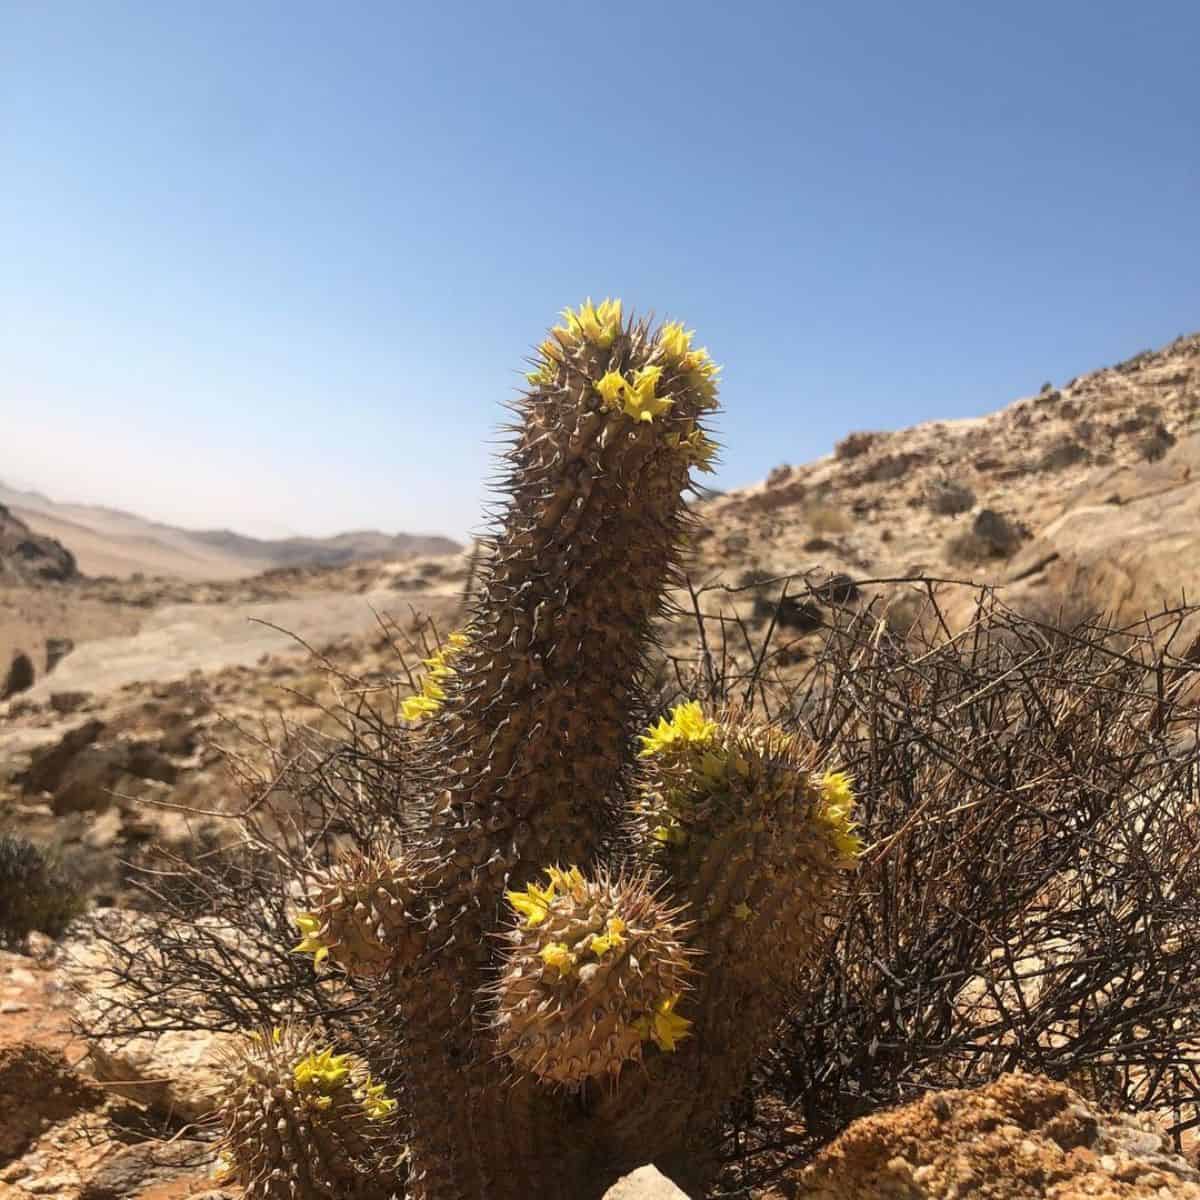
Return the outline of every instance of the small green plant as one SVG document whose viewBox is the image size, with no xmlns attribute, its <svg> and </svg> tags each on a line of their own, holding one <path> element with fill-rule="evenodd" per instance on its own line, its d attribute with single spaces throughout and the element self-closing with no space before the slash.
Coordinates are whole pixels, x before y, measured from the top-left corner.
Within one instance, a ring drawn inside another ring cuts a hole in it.
<svg viewBox="0 0 1200 1200">
<path fill-rule="evenodd" d="M 0 834 L 0 944 L 15 945 L 35 930 L 57 937 L 72 919 L 83 911 L 86 903 L 76 883 L 55 857 L 22 836 Z"/>
</svg>

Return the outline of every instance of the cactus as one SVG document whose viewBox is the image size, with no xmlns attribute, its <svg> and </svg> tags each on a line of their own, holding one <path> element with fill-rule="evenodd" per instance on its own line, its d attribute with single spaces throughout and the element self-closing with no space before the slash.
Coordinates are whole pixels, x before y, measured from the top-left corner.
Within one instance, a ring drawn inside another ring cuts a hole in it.
<svg viewBox="0 0 1200 1200">
<path fill-rule="evenodd" d="M 702 423 L 716 406 L 717 368 L 681 324 L 624 320 L 619 300 L 569 311 L 538 350 L 508 456 L 507 504 L 481 566 L 467 627 L 432 657 L 404 716 L 412 725 L 413 761 L 404 785 L 418 809 L 403 850 L 359 858 L 317 884 L 301 917 L 301 944 L 323 970 L 345 970 L 373 989 L 372 1061 L 397 1092 L 412 1200 L 595 1198 L 621 1173 L 650 1160 L 689 1186 L 703 1186 L 720 1117 L 785 1010 L 792 985 L 820 940 L 842 871 L 857 855 L 848 779 L 825 771 L 803 738 L 687 702 L 637 739 L 655 623 L 680 569 L 689 523 L 683 495 L 693 469 L 708 469 L 715 449 Z"/>
<path fill-rule="evenodd" d="M 386 1200 L 395 1190 L 395 1181 L 384 1167 L 386 1153 L 380 1131 L 393 1120 L 396 1102 L 386 1094 L 386 1086 L 373 1081 L 362 1059 L 350 1054 L 335 1055 L 331 1047 L 319 1047 L 312 1032 L 285 1026 L 247 1035 L 226 1050 L 224 1068 L 230 1086 L 219 1114 L 225 1132 L 217 1161 L 220 1182 L 241 1184 L 246 1200 L 293 1200 L 296 1196 L 324 1200 Z"/>
</svg>

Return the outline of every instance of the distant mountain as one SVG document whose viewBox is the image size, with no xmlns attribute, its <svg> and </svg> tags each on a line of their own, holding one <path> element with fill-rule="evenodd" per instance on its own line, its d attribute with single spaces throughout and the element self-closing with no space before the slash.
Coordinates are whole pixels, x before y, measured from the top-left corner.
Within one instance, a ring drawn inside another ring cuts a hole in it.
<svg viewBox="0 0 1200 1200">
<path fill-rule="evenodd" d="M 364 559 L 438 556 L 456 553 L 462 548 L 451 539 L 434 535 L 387 534 L 376 531 L 355 531 L 322 538 L 258 539 L 227 530 L 192 531 L 150 520 L 125 511 L 100 506 L 61 503 L 34 491 L 20 491 L 0 483 L 0 502 L 12 517 L 42 539 L 54 539 L 69 551 L 84 575 L 126 577 L 135 574 L 202 580 L 234 579 L 277 567 L 308 565 L 337 566 Z"/>
<path fill-rule="evenodd" d="M 273 566 L 317 565 L 336 566 L 365 559 L 447 555 L 459 552 L 463 547 L 450 539 L 436 535 L 388 534 L 375 530 L 353 531 L 321 538 L 258 539 L 227 530 L 193 532 L 190 537 L 244 559 L 256 560 L 269 559 Z"/>
</svg>

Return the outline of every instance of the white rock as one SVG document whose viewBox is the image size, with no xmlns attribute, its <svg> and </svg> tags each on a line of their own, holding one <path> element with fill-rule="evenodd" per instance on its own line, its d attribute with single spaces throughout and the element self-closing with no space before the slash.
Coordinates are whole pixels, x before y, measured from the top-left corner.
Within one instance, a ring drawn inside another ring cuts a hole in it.
<svg viewBox="0 0 1200 1200">
<path fill-rule="evenodd" d="M 687 1195 L 655 1168 L 649 1165 L 638 1169 L 624 1177 L 611 1187 L 605 1194 L 604 1200 L 688 1200 Z"/>
</svg>

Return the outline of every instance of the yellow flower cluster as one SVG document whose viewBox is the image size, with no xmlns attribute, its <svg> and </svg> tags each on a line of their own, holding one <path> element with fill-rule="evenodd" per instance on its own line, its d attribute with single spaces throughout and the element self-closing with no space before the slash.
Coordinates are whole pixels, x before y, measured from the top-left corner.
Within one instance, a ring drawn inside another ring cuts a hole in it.
<svg viewBox="0 0 1200 1200">
<path fill-rule="evenodd" d="M 602 957 L 611 950 L 617 949 L 624 944 L 625 940 L 626 923 L 618 916 L 611 916 L 606 922 L 606 932 L 601 935 L 593 935 L 589 944 L 590 951 L 597 957 Z"/>
<path fill-rule="evenodd" d="M 292 1070 L 294 1082 L 310 1107 L 323 1111 L 330 1107 L 335 1093 L 351 1080 L 353 1055 L 348 1054 L 334 1055 L 331 1046 L 308 1054 L 295 1063 Z M 353 1089 L 351 1095 L 358 1103 L 367 1119 L 377 1121 L 390 1117 L 397 1110 L 398 1102 L 388 1096 L 385 1083 L 376 1083 L 368 1073 L 360 1084 Z M 275 1039 L 278 1044 L 280 1031 L 275 1030 Z"/>
<path fill-rule="evenodd" d="M 564 346 L 571 347 L 583 340 L 602 348 L 608 348 L 620 332 L 622 323 L 622 303 L 620 299 L 605 299 L 599 306 L 594 306 L 589 298 L 576 312 L 567 307 L 563 312 L 564 325 L 554 327 L 550 332 Z"/>
<path fill-rule="evenodd" d="M 642 747 L 638 756 L 645 757 L 660 754 L 667 750 L 688 747 L 704 747 L 712 741 L 718 730 L 717 722 L 705 717 L 700 701 L 689 701 L 678 705 L 673 708 L 669 717 L 664 717 L 645 734 L 640 736 Z"/>
<path fill-rule="evenodd" d="M 674 402 L 671 398 L 656 396 L 656 387 L 662 375 L 662 366 L 644 366 L 637 371 L 631 379 L 627 379 L 616 371 L 609 370 L 595 386 L 608 408 L 626 415 L 637 421 L 651 422 L 654 418 L 668 411 Z"/>
<path fill-rule="evenodd" d="M 403 702 L 401 708 L 403 719 L 411 721 L 420 721 L 436 713 L 441 707 L 446 697 L 443 683 L 456 673 L 452 663 L 468 645 L 468 637 L 459 631 L 449 634 L 444 645 L 438 648 L 432 656 L 424 660 L 423 664 L 427 669 L 421 680 L 421 690 Z"/>
<path fill-rule="evenodd" d="M 634 1030 L 645 1040 L 651 1040 L 663 1051 L 674 1052 L 678 1042 L 689 1036 L 691 1021 L 678 1015 L 674 1010 L 681 996 L 678 993 L 664 997 L 655 1004 L 653 1011 L 639 1018 L 634 1024 Z"/>
<path fill-rule="evenodd" d="M 313 953 L 313 965 L 318 968 L 329 955 L 332 944 L 323 939 L 320 919 L 312 912 L 301 912 L 294 919 L 303 936 L 301 942 L 292 948 L 293 953 Z"/>
<path fill-rule="evenodd" d="M 671 434 L 665 439 L 668 446 L 680 448 L 689 464 L 696 466 L 702 473 L 713 473 L 714 469 L 713 463 L 718 449 L 717 444 L 697 425 L 687 435 Z"/>
<path fill-rule="evenodd" d="M 367 1119 L 376 1121 L 385 1120 L 395 1112 L 399 1102 L 387 1096 L 385 1083 L 373 1083 L 369 1074 L 363 1085 L 354 1091 L 354 1097 L 359 1103 Z"/>
<path fill-rule="evenodd" d="M 551 905 L 557 896 L 570 893 L 578 896 L 586 887 L 586 882 L 578 867 L 573 866 L 565 871 L 557 867 L 546 868 L 546 874 L 550 882 L 544 887 L 531 883 L 525 889 L 518 891 L 511 890 L 506 892 L 506 897 L 514 909 L 525 918 L 525 928 L 533 928 L 542 923 L 549 913 Z"/>
<path fill-rule="evenodd" d="M 569 974 L 574 968 L 576 961 L 576 956 L 564 942 L 550 942 L 540 952 L 540 957 L 546 965 L 554 969 L 563 975 Z"/>
<path fill-rule="evenodd" d="M 555 382 L 560 364 L 560 348 L 557 342 L 548 339 L 543 341 L 539 347 L 539 358 L 537 367 L 531 372 L 526 373 L 526 379 L 535 388 L 549 387 Z"/>
<path fill-rule="evenodd" d="M 829 771 L 825 773 L 820 782 L 820 788 L 823 807 L 818 811 L 818 817 L 824 825 L 840 865 L 851 865 L 862 853 L 863 843 L 852 817 L 854 798 L 851 777 L 845 773 Z"/>
<path fill-rule="evenodd" d="M 721 368 L 713 362 L 706 348 L 690 349 L 694 331 L 687 331 L 680 322 L 668 322 L 659 330 L 658 344 L 665 362 L 684 371 L 688 376 L 689 385 L 697 392 L 706 406 L 710 407 L 716 404 L 717 377 Z"/>
<path fill-rule="evenodd" d="M 322 1050 L 311 1053 L 298 1061 L 293 1068 L 293 1078 L 298 1088 L 307 1095 L 307 1101 L 312 1107 L 322 1110 L 329 1108 L 332 1102 L 332 1094 L 346 1082 L 350 1075 L 349 1054 L 334 1055 L 330 1046 Z"/>
<path fill-rule="evenodd" d="M 553 867 L 547 869 L 548 883 L 544 886 L 532 883 L 522 890 L 506 891 L 506 896 L 513 909 L 524 918 L 524 928 L 535 928 L 545 921 L 557 899 L 569 894 L 580 900 L 586 888 L 586 881 L 577 867 L 566 869 Z M 607 918 L 604 933 L 591 935 L 584 950 L 600 958 L 626 944 L 627 922 L 615 914 Z M 564 942 L 550 942 L 538 952 L 544 963 L 563 975 L 572 973 L 579 955 Z"/>
</svg>

